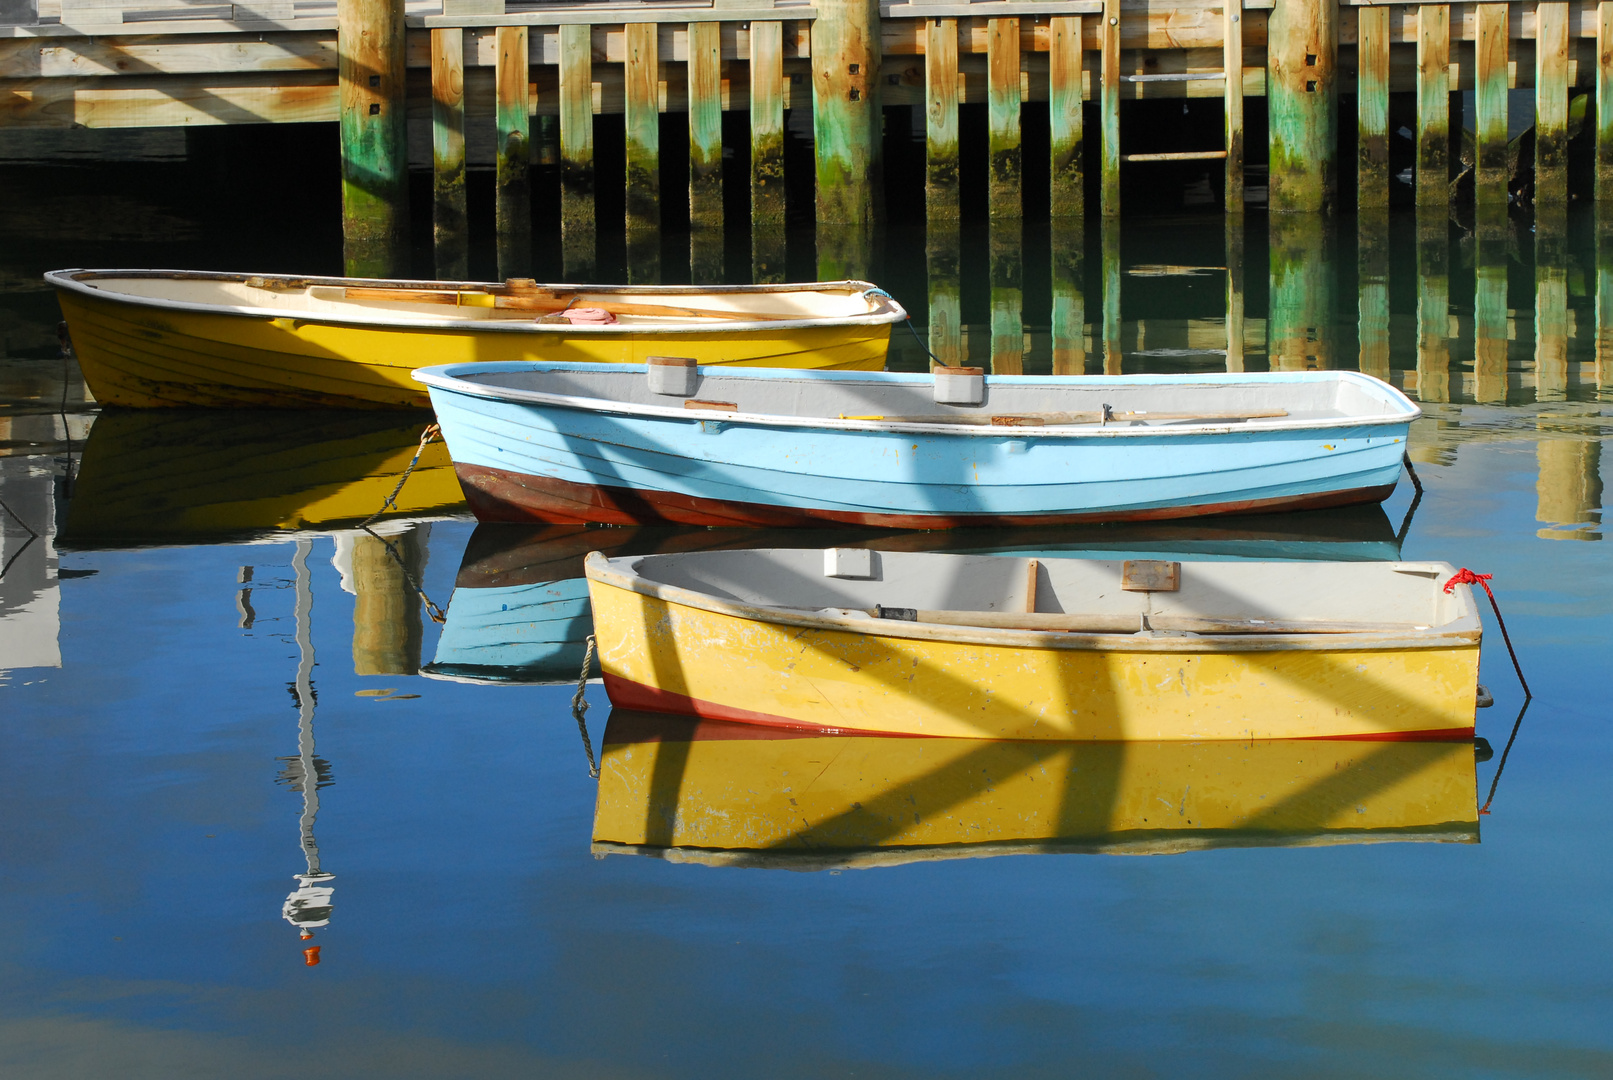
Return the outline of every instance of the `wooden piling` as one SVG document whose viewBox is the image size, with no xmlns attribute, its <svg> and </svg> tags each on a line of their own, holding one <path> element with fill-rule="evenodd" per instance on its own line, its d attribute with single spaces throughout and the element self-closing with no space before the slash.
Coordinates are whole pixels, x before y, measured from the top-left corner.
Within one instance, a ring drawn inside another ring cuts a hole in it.
<svg viewBox="0 0 1613 1080">
<path fill-rule="evenodd" d="M 1389 219 L 1387 208 L 1379 206 L 1366 208 L 1357 213 L 1358 370 L 1385 381 L 1390 379 L 1390 366 Z"/>
<path fill-rule="evenodd" d="M 1357 204 L 1360 209 L 1388 208 L 1389 202 L 1389 106 L 1390 10 L 1388 6 L 1374 5 L 1357 8 L 1358 23 L 1357 158 Z"/>
<path fill-rule="evenodd" d="M 959 217 L 958 168 L 958 33 L 956 19 L 929 19 L 925 25 L 926 42 L 925 67 L 926 89 L 926 218 L 932 222 L 956 221 Z"/>
<path fill-rule="evenodd" d="M 784 129 L 783 23 L 774 21 L 750 23 L 750 82 L 751 218 L 753 229 L 782 228 L 785 222 Z"/>
<path fill-rule="evenodd" d="M 1083 83 L 1082 23 L 1081 16 L 1055 16 L 1049 20 L 1049 80 L 1051 217 L 1056 218 L 1079 218 L 1084 214 Z"/>
<path fill-rule="evenodd" d="M 626 227 L 629 232 L 657 230 L 660 226 L 660 198 L 659 187 L 660 69 L 658 45 L 658 25 L 651 23 L 629 23 L 624 28 L 624 117 L 626 164 Z"/>
<path fill-rule="evenodd" d="M 1417 8 L 1417 55 L 1415 197 L 1418 206 L 1443 206 L 1449 204 L 1450 155 L 1449 6 L 1427 3 Z"/>
<path fill-rule="evenodd" d="M 463 280 L 469 276 L 464 127 L 464 54 L 463 31 L 460 27 L 431 29 L 433 150 L 433 231 L 435 272 L 438 279 Z"/>
<path fill-rule="evenodd" d="M 1225 256 L 1227 265 L 1226 290 L 1226 358 L 1225 367 L 1228 372 L 1240 372 L 1245 370 L 1245 300 L 1244 251 L 1245 247 L 1244 220 L 1241 214 L 1229 214 L 1225 220 Z"/>
<path fill-rule="evenodd" d="M 811 33 L 817 213 L 818 224 L 853 225 L 870 229 L 874 219 L 874 197 L 878 163 L 878 140 L 881 128 L 877 93 L 880 52 L 878 0 L 818 0 Z"/>
<path fill-rule="evenodd" d="M 721 61 L 720 22 L 689 23 L 688 30 L 689 165 L 690 229 L 721 229 L 723 223 Z"/>
<path fill-rule="evenodd" d="M 396 276 L 405 274 L 408 260 L 408 178 L 403 0 L 337 0 L 339 133 L 342 173 L 344 259 L 350 276 Z"/>
<path fill-rule="evenodd" d="M 1228 214 L 1242 214 L 1244 207 L 1244 157 L 1243 40 L 1242 0 L 1223 0 L 1223 69 L 1227 75 L 1224 91 L 1226 157 L 1224 180 L 1224 203 Z"/>
<path fill-rule="evenodd" d="M 1449 312 L 1449 221 L 1445 208 L 1424 206 L 1419 208 L 1416 220 L 1416 252 L 1417 296 L 1416 327 L 1417 397 L 1423 402 L 1446 402 L 1450 400 Z"/>
<path fill-rule="evenodd" d="M 1080 375 L 1085 373 L 1084 240 L 1084 231 L 1080 220 L 1067 217 L 1054 217 L 1051 228 L 1051 270 L 1052 300 L 1051 323 L 1052 375 Z"/>
<path fill-rule="evenodd" d="M 1478 205 L 1475 215 L 1474 363 L 1474 401 L 1487 404 L 1503 404 L 1507 401 L 1508 381 L 1508 222 L 1505 204 L 1487 201 Z"/>
<path fill-rule="evenodd" d="M 994 375 L 1023 375 L 1024 330 L 1023 323 L 1023 230 L 1018 218 L 1000 218 L 990 226 L 988 242 L 990 297 L 990 370 Z"/>
<path fill-rule="evenodd" d="M 1476 5 L 1475 118 L 1476 159 L 1474 181 L 1475 202 L 1482 204 L 1507 205 L 1510 171 L 1507 158 L 1509 76 L 1508 5 L 1504 3 L 1483 3 Z"/>
<path fill-rule="evenodd" d="M 832 228 L 821 228 L 816 229 L 817 276 L 819 280 L 867 280 L 871 275 L 873 239 L 874 231 L 872 227 L 840 222 Z"/>
<path fill-rule="evenodd" d="M 1099 36 L 1100 46 L 1100 210 L 1103 217 L 1117 217 L 1120 213 L 1120 170 L 1121 166 L 1119 120 L 1120 30 L 1119 26 L 1120 0 L 1104 0 Z"/>
<path fill-rule="evenodd" d="M 1102 219 L 1100 229 L 1102 289 L 1102 336 L 1103 372 L 1107 375 L 1123 375 L 1123 357 L 1121 307 L 1122 270 L 1120 244 L 1120 225 L 1118 217 L 1105 214 Z"/>
<path fill-rule="evenodd" d="M 1560 204 L 1537 206 L 1535 217 L 1535 293 L 1534 302 L 1536 395 L 1538 401 L 1563 400 L 1567 397 L 1568 343 L 1570 328 L 1567 271 L 1566 208 Z"/>
<path fill-rule="evenodd" d="M 1333 268 L 1326 221 L 1318 214 L 1276 214 L 1269 217 L 1269 274 L 1268 355 L 1271 371 L 1325 370 L 1332 367 Z"/>
<path fill-rule="evenodd" d="M 988 20 L 987 48 L 989 157 L 988 213 L 993 218 L 1016 219 L 1022 216 L 1021 96 L 1019 18 L 995 18 Z"/>
<path fill-rule="evenodd" d="M 1601 0 L 1597 7 L 1595 106 L 1596 130 L 1596 157 L 1594 197 L 1598 200 L 1613 200 L 1613 0 Z"/>
<path fill-rule="evenodd" d="M 1537 206 L 1567 203 L 1568 78 L 1569 4 L 1564 0 L 1543 0 L 1536 6 L 1535 139 L 1535 185 L 1534 200 Z"/>
<path fill-rule="evenodd" d="M 559 26 L 559 107 L 561 167 L 561 218 L 563 257 L 566 277 L 592 276 L 595 253 L 595 178 L 594 173 L 591 27 L 583 23 Z"/>
<path fill-rule="evenodd" d="M 496 29 L 497 61 L 495 72 L 496 184 L 495 214 L 499 277 L 524 277 L 531 273 L 531 224 L 529 82 L 528 28 L 524 26 L 504 26 Z"/>
<path fill-rule="evenodd" d="M 1596 285 L 1594 313 L 1595 325 L 1595 385 L 1602 390 L 1613 388 L 1613 202 L 1605 201 L 1596 202 L 1594 210 L 1594 228 Z"/>
<path fill-rule="evenodd" d="M 926 262 L 928 293 L 928 348 L 937 360 L 948 366 L 961 366 L 965 361 L 961 320 L 961 294 L 960 281 L 961 239 L 956 225 L 941 224 L 930 228 L 926 234 Z"/>
<path fill-rule="evenodd" d="M 1267 86 L 1269 158 L 1269 209 L 1278 213 L 1331 211 L 1335 203 L 1337 128 L 1337 76 L 1338 8 L 1335 0 L 1277 0 L 1268 23 Z"/>
</svg>

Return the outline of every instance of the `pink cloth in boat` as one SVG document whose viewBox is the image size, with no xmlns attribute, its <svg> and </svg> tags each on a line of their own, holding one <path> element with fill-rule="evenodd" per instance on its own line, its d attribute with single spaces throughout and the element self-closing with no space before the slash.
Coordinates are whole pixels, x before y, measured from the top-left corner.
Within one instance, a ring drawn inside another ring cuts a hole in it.
<svg viewBox="0 0 1613 1080">
<path fill-rule="evenodd" d="M 561 313 L 570 323 L 585 325 L 600 325 L 613 324 L 617 322 L 615 315 L 607 310 L 600 308 L 579 307 L 567 309 Z"/>
</svg>

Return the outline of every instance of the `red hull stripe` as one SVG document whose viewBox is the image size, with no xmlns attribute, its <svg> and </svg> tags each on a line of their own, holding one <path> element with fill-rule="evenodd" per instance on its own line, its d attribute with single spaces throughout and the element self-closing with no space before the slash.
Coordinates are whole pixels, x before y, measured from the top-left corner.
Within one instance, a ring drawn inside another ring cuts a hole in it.
<svg viewBox="0 0 1613 1080">
<path fill-rule="evenodd" d="M 1384 501 L 1393 491 L 1394 484 L 1298 496 L 1233 501 L 1221 503 L 1092 512 L 1013 515 L 991 514 L 911 514 L 841 511 L 700 498 L 681 494 L 599 485 L 585 485 L 482 466 L 454 464 L 468 503 L 480 522 L 595 524 L 679 524 L 700 526 L 805 527 L 833 524 L 902 529 L 932 529 L 968 526 L 1036 526 L 1102 522 L 1158 520 L 1193 516 L 1318 509 Z"/>
<path fill-rule="evenodd" d="M 613 706 L 622 709 L 674 714 L 744 724 L 762 725 L 769 728 L 825 735 L 873 736 L 891 738 L 921 738 L 944 737 L 817 725 L 775 715 L 731 707 L 647 686 L 606 673 L 603 677 L 604 685 Z M 1401 732 L 1298 737 L 1292 741 L 1356 741 L 1371 742 L 1450 741 L 1472 740 L 1474 727 Z M 1264 737 L 1256 741 L 1286 741 Z"/>
</svg>

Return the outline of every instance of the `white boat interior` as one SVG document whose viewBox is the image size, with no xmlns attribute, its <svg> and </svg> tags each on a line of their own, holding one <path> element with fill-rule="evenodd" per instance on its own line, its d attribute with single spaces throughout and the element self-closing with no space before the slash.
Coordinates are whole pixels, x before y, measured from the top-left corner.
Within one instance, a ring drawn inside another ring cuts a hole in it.
<svg viewBox="0 0 1613 1080">
<path fill-rule="evenodd" d="M 483 396 L 560 405 L 560 399 L 582 399 L 588 408 L 630 410 L 649 407 L 872 423 L 946 423 L 993 430 L 1081 425 L 1123 428 L 1224 426 L 1289 427 L 1322 423 L 1406 423 L 1420 414 L 1419 408 L 1388 384 L 1356 372 L 1326 371 L 1286 374 L 1098 377 L 969 376 L 977 385 L 966 395 L 949 394 L 941 379 L 923 374 L 773 371 L 727 368 L 695 368 L 687 382 L 668 393 L 654 366 L 541 363 L 524 365 L 459 365 L 416 372 L 417 379 L 430 385 Z"/>
<path fill-rule="evenodd" d="M 670 324 L 709 323 L 715 328 L 758 322 L 840 320 L 892 321 L 906 315 L 900 307 L 865 282 L 837 282 L 768 286 L 585 286 L 436 281 L 400 281 L 167 271 L 69 270 L 46 275 L 54 284 L 160 304 L 172 303 L 240 312 L 303 313 L 314 316 L 361 317 L 367 322 L 416 321 L 421 317 L 476 322 L 530 322 L 544 316 L 561 322 L 566 309 L 601 308 L 611 312 L 619 325 L 664 328 Z"/>
<path fill-rule="evenodd" d="M 649 587 L 668 586 L 751 607 L 910 622 L 1093 633 L 1338 633 L 1393 630 L 1476 634 L 1481 626 L 1467 589 L 1442 590 L 1456 569 L 1440 562 L 1207 562 L 1122 561 L 874 551 L 865 547 L 694 552 L 608 559 L 606 566 Z"/>
</svg>

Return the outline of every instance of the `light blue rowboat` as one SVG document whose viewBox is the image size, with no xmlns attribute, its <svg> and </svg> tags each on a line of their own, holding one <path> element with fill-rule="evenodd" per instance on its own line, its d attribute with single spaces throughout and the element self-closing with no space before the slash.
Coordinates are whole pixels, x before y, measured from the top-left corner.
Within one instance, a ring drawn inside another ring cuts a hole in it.
<svg viewBox="0 0 1613 1080">
<path fill-rule="evenodd" d="M 831 524 L 902 528 L 1054 524 L 1325 507 L 1383 500 L 1398 481 L 1410 424 L 1421 410 L 1388 384 L 1359 373 L 1341 371 L 1109 377 L 980 376 L 971 369 L 941 369 L 940 375 L 684 367 L 526 362 L 462 364 L 420 369 L 468 500 L 481 521 L 805 526 Z"/>
</svg>

